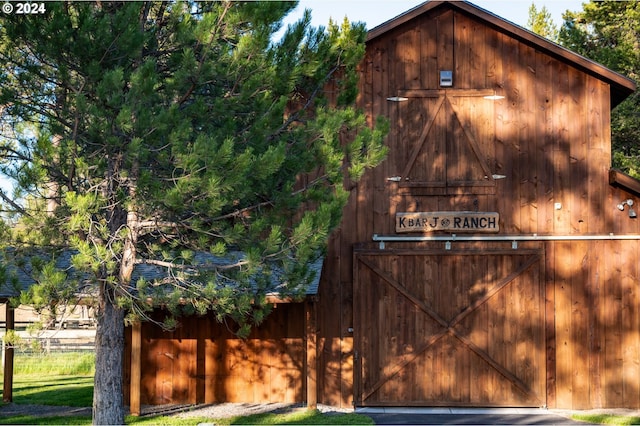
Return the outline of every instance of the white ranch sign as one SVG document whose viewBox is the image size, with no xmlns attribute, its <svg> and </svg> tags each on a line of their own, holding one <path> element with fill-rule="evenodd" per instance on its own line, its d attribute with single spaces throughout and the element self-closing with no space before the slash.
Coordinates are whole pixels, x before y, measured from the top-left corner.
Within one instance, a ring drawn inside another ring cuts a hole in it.
<svg viewBox="0 0 640 426">
<path fill-rule="evenodd" d="M 454 212 L 447 211 L 443 212 L 410 212 L 396 213 L 396 233 L 421 232 L 447 231 L 464 232 L 470 232 L 493 233 L 499 232 L 499 214 L 495 212 Z"/>
</svg>

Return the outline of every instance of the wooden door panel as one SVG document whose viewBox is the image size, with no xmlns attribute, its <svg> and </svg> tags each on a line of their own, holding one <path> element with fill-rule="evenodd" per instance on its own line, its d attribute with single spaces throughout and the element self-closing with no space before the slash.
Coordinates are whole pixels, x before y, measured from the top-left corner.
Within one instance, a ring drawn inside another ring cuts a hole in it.
<svg viewBox="0 0 640 426">
<path fill-rule="evenodd" d="M 544 406 L 545 384 L 543 300 L 541 289 L 542 254 L 537 251 L 487 253 L 467 252 L 440 254 L 357 254 L 355 265 L 355 324 L 357 348 L 360 362 L 356 376 L 356 401 L 363 405 L 461 405 Z"/>
<path fill-rule="evenodd" d="M 196 363 L 194 354 L 196 354 L 196 339 L 181 339 L 151 338 L 143 342 L 142 363 L 152 367 L 145 370 L 141 378 L 142 395 L 144 396 L 142 403 L 155 405 L 168 404 L 191 404 L 196 403 Z"/>
<path fill-rule="evenodd" d="M 400 187 L 409 188 L 421 188 L 432 194 L 481 193 L 493 193 L 495 185 L 493 168 L 495 164 L 495 139 L 494 104 L 482 96 L 487 93 L 482 91 L 472 94 L 467 91 L 445 90 L 441 91 L 410 91 L 408 111 L 420 110 L 419 119 L 403 120 L 398 131 L 405 141 L 404 150 L 397 157 L 401 163 L 396 165 L 401 178 Z"/>
<path fill-rule="evenodd" d="M 412 98 L 411 103 L 419 105 L 419 109 L 425 112 L 424 120 L 407 121 L 408 138 L 412 141 L 407 147 L 410 151 L 404 163 L 400 164 L 402 172 L 403 184 L 415 185 L 423 185 L 429 187 L 446 187 L 446 180 L 447 122 L 446 109 L 444 97 L 434 98 Z"/>
</svg>

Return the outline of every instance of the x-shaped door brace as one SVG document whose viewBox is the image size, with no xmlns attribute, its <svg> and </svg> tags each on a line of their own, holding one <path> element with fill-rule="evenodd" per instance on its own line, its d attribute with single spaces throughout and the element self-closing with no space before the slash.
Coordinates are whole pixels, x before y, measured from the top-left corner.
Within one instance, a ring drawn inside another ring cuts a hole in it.
<svg viewBox="0 0 640 426">
<path fill-rule="evenodd" d="M 463 124 L 455 107 L 447 98 L 446 94 L 441 94 L 433 110 L 429 112 L 428 119 L 417 142 L 401 175 L 402 178 L 408 178 L 409 174 L 415 163 L 419 154 L 423 148 L 433 125 L 437 117 L 445 102 L 445 100 L 452 110 L 453 117 L 463 131 L 467 141 L 475 157 L 483 171 L 485 178 L 490 182 L 494 181 L 493 175 L 481 154 L 478 143 L 469 128 Z"/>
<path fill-rule="evenodd" d="M 518 276 L 539 260 L 540 256 L 534 254 L 516 270 L 499 281 L 497 285 L 481 298 L 464 309 L 449 322 L 445 321 L 440 315 L 406 290 L 399 282 L 392 278 L 377 266 L 362 258 L 358 258 L 361 262 L 382 278 L 395 289 L 435 321 L 442 326 L 442 330 L 432 336 L 420 347 L 414 353 L 402 355 L 399 362 L 390 367 L 385 367 L 382 373 L 382 377 L 367 391 L 362 393 L 362 401 L 366 400 L 386 382 L 419 356 L 440 339 L 447 334 L 456 338 L 522 391 L 541 403 L 540 399 L 521 380 L 494 360 L 486 351 L 476 345 L 468 338 L 461 335 L 455 330 L 455 326 L 490 299 Z"/>
</svg>

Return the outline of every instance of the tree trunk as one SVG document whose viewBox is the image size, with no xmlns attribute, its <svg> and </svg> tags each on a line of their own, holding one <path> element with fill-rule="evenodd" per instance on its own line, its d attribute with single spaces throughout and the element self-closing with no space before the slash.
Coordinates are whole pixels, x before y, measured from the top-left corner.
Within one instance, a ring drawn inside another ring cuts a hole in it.
<svg viewBox="0 0 640 426">
<path fill-rule="evenodd" d="M 124 333 L 124 312 L 114 304 L 115 300 L 114 290 L 103 283 L 101 287 L 99 304 L 101 308 L 98 317 L 95 346 L 96 352 L 93 405 L 93 425 L 124 425 L 123 379 Z"/>
<path fill-rule="evenodd" d="M 138 219 L 135 209 L 124 210 L 119 197 L 119 191 L 126 189 L 131 200 L 135 199 L 135 184 L 128 187 L 119 186 L 124 179 L 120 176 L 123 154 L 117 154 L 110 157 L 108 170 L 106 199 L 109 200 L 110 209 L 107 216 L 108 226 L 112 240 L 118 240 L 121 236 L 123 228 L 128 231 L 124 239 L 117 280 L 117 285 L 109 284 L 105 281 L 101 281 L 98 304 L 98 319 L 96 335 L 96 366 L 94 382 L 93 413 L 93 425 L 124 425 L 123 369 L 124 365 L 124 321 L 125 313 L 117 304 L 118 297 L 123 297 L 121 290 L 129 285 L 135 265 Z M 130 180 L 136 182 L 138 171 L 135 162 L 130 174 Z"/>
</svg>

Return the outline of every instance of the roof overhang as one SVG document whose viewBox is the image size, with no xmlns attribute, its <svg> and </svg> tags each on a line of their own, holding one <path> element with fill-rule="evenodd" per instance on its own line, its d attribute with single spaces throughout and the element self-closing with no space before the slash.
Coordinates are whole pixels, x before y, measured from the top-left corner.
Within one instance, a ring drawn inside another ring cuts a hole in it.
<svg viewBox="0 0 640 426">
<path fill-rule="evenodd" d="M 619 170 L 614 169 L 610 169 L 609 174 L 609 184 L 613 186 L 621 188 L 627 191 L 636 195 L 636 196 L 640 196 L 640 180 L 637 179 Z"/>
<path fill-rule="evenodd" d="M 366 39 L 367 43 L 421 15 L 440 7 L 447 7 L 473 16 L 501 32 L 508 33 L 511 37 L 555 58 L 571 65 L 609 84 L 611 88 L 611 109 L 619 104 L 636 90 L 636 84 L 633 80 L 546 39 L 522 27 L 508 21 L 467 1 L 459 0 L 432 0 L 419 5 L 390 20 L 385 22 L 369 31 Z"/>
</svg>

